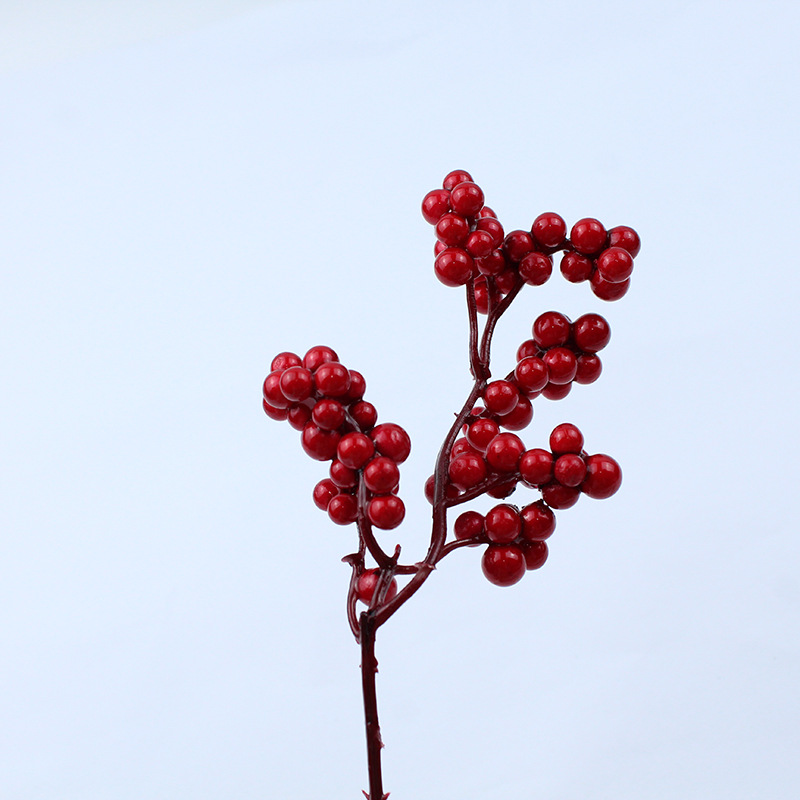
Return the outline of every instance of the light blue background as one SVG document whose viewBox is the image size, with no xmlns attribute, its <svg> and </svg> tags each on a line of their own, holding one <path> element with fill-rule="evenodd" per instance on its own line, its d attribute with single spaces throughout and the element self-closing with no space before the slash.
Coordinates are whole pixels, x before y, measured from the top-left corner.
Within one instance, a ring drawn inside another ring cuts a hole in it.
<svg viewBox="0 0 800 800">
<path fill-rule="evenodd" d="M 31 3 L 26 14 L 6 9 L 0 96 L 0 350 L 4 389 L 0 397 L 0 795 L 7 800 L 217 800 L 355 798 L 367 784 L 357 652 L 343 614 L 348 572 L 339 559 L 354 548 L 354 531 L 333 526 L 311 503 L 310 492 L 326 468 L 302 454 L 296 431 L 263 417 L 259 389 L 274 354 L 326 342 L 368 379 L 367 399 L 412 434 L 413 454 L 401 471 L 408 521 L 381 541 L 400 541 L 410 562 L 423 556 L 430 526 L 421 488 L 449 422 L 468 390 L 464 297 L 432 276 L 432 231 L 419 214 L 419 200 L 453 168 L 469 169 L 508 229 L 527 226 L 543 210 L 634 226 L 644 239 L 629 295 L 610 305 L 560 278 L 521 294 L 496 336 L 496 372 L 506 372 L 535 315 L 546 309 L 605 313 L 614 331 L 601 380 L 556 403 L 539 400 L 525 444 L 541 447 L 554 424 L 572 420 L 584 430 L 589 450 L 614 454 L 626 473 L 619 495 L 561 512 L 546 566 L 505 591 L 482 578 L 477 551 L 458 551 L 380 633 L 377 648 L 386 787 L 394 798 L 660 800 L 795 800 L 800 794 L 800 674 L 797 501 L 798 6 L 790 2 L 534 3 L 309 1 L 229 4 Z"/>
</svg>

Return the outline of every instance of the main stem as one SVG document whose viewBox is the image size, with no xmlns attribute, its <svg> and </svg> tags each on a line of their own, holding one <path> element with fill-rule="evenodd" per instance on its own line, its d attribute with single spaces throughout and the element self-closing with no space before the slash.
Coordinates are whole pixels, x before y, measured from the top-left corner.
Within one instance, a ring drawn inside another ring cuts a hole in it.
<svg viewBox="0 0 800 800">
<path fill-rule="evenodd" d="M 375 655 L 375 638 L 376 628 L 374 618 L 370 612 L 362 612 L 360 622 L 361 666 L 366 730 L 369 783 L 369 800 L 384 800 L 381 767 L 381 755 L 382 743 L 378 716 L 376 686 L 377 662 Z"/>
</svg>

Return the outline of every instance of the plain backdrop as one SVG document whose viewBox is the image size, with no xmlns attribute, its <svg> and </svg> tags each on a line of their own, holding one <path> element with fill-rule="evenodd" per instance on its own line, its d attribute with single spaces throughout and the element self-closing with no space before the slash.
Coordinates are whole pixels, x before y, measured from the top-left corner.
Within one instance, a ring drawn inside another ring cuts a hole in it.
<svg viewBox="0 0 800 800">
<path fill-rule="evenodd" d="M 542 447 L 555 423 L 572 420 L 584 430 L 589 451 L 615 455 L 626 477 L 618 495 L 560 512 L 547 565 L 505 590 L 482 578 L 479 550 L 458 550 L 378 635 L 385 784 L 394 799 L 795 800 L 800 794 L 800 604 L 797 508 L 798 110 L 800 10 L 791 2 L 426 2 L 293 2 L 3 3 L 0 78 L 0 470 L 0 795 L 6 800 L 353 800 L 367 786 L 358 653 L 343 607 L 355 531 L 333 525 L 311 502 L 311 490 L 327 469 L 303 454 L 295 431 L 262 415 L 260 386 L 275 353 L 326 343 L 364 376 L 381 419 L 406 426 L 414 445 L 400 482 L 408 519 L 380 540 L 412 562 L 423 556 L 431 523 L 421 489 L 449 423 L 469 389 L 464 293 L 439 285 L 432 272 L 433 231 L 419 215 L 419 201 L 453 168 L 469 169 L 507 228 L 526 227 L 544 210 L 636 227 L 644 241 L 628 296 L 608 305 L 556 273 L 547 286 L 525 289 L 501 324 L 495 342 L 496 373 L 505 373 L 540 311 L 603 312 L 614 331 L 600 380 L 557 403 L 539 399 L 524 443 Z"/>
</svg>

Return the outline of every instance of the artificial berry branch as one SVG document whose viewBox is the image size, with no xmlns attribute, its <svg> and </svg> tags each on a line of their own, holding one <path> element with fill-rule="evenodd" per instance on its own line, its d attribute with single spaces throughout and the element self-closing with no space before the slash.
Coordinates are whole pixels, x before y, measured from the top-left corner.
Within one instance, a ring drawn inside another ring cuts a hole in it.
<svg viewBox="0 0 800 800">
<path fill-rule="evenodd" d="M 481 570 L 492 584 L 508 587 L 545 563 L 556 520 L 554 511 L 572 507 L 582 494 L 599 500 L 615 494 L 623 478 L 618 463 L 608 455 L 586 453 L 582 431 L 569 422 L 557 426 L 549 435 L 548 448 L 527 449 L 516 432 L 526 428 L 533 418 L 532 400 L 542 396 L 553 401 L 565 398 L 574 384 L 592 384 L 603 370 L 598 352 L 610 342 L 610 324 L 597 313 L 586 313 L 573 322 L 563 314 L 550 310 L 534 319 L 531 334 L 518 348 L 515 368 L 502 379 L 491 380 L 491 343 L 497 322 L 525 286 L 542 286 L 552 275 L 554 254 L 561 252 L 560 272 L 571 283 L 588 282 L 596 298 L 615 301 L 627 292 L 640 241 L 634 229 L 622 225 L 608 230 L 595 218 L 582 218 L 568 231 L 563 217 L 551 212 L 538 215 L 529 229 L 506 233 L 469 174 L 457 169 L 422 200 L 422 215 L 436 230 L 434 273 L 445 286 L 465 287 L 469 328 L 469 364 L 474 384 L 444 439 L 424 492 L 432 508 L 431 540 L 423 560 L 401 565 L 399 544 L 389 556 L 373 530 L 393 530 L 403 522 L 406 507 L 399 497 L 400 465 L 408 458 L 412 442 L 402 426 L 379 422 L 376 408 L 364 399 L 366 384 L 363 374 L 345 367 L 330 346 L 313 346 L 303 357 L 287 351 L 275 357 L 263 386 L 263 409 L 271 419 L 285 420 L 301 433 L 301 446 L 312 459 L 330 462 L 329 475 L 314 487 L 313 501 L 336 525 L 356 525 L 358 548 L 342 559 L 352 567 L 346 605 L 348 624 L 360 647 L 369 781 L 368 800 L 384 800 L 380 755 L 382 744 L 377 710 L 375 640 L 377 630 L 421 587 L 441 560 L 455 550 L 484 545 Z M 463 511 L 452 524 L 453 538 L 448 542 L 447 510 L 484 495 L 503 501 L 521 486 L 539 492 L 542 497 L 521 507 L 501 501 L 485 514 L 472 510 Z M 368 555 L 377 566 L 367 567 Z M 408 580 L 399 587 L 397 576 Z M 486 317 L 481 331 L 478 317 Z"/>
</svg>

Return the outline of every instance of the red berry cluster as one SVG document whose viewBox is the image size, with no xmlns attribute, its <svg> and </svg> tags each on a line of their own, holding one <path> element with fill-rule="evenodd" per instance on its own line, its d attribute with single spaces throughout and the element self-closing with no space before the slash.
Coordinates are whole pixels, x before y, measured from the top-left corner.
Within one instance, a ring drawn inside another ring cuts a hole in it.
<svg viewBox="0 0 800 800">
<path fill-rule="evenodd" d="M 541 394 L 551 400 L 561 399 L 569 393 L 572 383 L 589 384 L 597 380 L 602 372 L 602 363 L 597 353 L 608 344 L 611 334 L 610 327 L 605 318 L 595 313 L 585 314 L 572 323 L 566 315 L 555 311 L 549 311 L 540 315 L 534 322 L 532 328 L 532 339 L 526 340 L 517 351 L 517 365 L 514 372 L 514 383 L 532 399 Z"/>
<path fill-rule="evenodd" d="M 622 483 L 621 469 L 614 459 L 604 454 L 588 455 L 584 450 L 584 436 L 574 424 L 562 423 L 552 431 L 549 441 L 550 449 L 526 449 L 521 439 L 513 433 L 500 432 L 497 421 L 485 416 L 485 409 L 480 409 L 480 416 L 465 426 L 465 436 L 456 440 L 451 451 L 448 475 L 447 497 L 454 499 L 467 492 L 485 487 L 484 491 L 492 497 L 503 498 L 511 494 L 519 483 L 541 491 L 542 500 L 519 510 L 507 504 L 495 507 L 478 526 L 476 511 L 462 514 L 455 526 L 456 539 L 491 543 L 483 558 L 484 573 L 494 584 L 509 585 L 518 581 L 526 570 L 543 565 L 548 550 L 540 544 L 552 533 L 556 521 L 551 509 L 565 509 L 574 505 L 582 493 L 596 499 L 604 499 L 614 494 Z M 431 480 L 426 490 L 431 501 Z M 543 523 L 552 519 L 552 528 Z"/>
<path fill-rule="evenodd" d="M 400 475 L 398 465 L 407 459 L 411 447 L 410 438 L 403 428 L 393 423 L 377 424 L 377 412 L 374 406 L 363 399 L 366 383 L 361 373 L 346 368 L 332 349 L 325 346 L 311 347 L 302 359 L 294 353 L 284 352 L 273 358 L 270 372 L 263 384 L 263 409 L 271 419 L 284 420 L 301 432 L 301 444 L 306 453 L 315 460 L 331 461 L 329 476 L 314 487 L 313 497 L 316 505 L 327 512 L 331 520 L 342 525 L 353 523 L 358 519 L 357 491 L 362 480 L 368 497 L 366 513 L 368 519 L 376 528 L 393 529 L 401 523 L 405 514 L 404 502 L 397 496 Z"/>
<path fill-rule="evenodd" d="M 482 569 L 488 580 L 497 585 L 506 586 L 519 582 L 527 570 L 537 569 L 544 564 L 548 556 L 548 548 L 546 541 L 555 530 L 556 520 L 554 513 L 541 499 L 522 508 L 506 503 L 496 505 L 485 516 L 475 511 L 465 511 L 454 522 L 454 533 L 457 540 L 466 541 L 473 545 L 488 543 L 482 559 Z"/>
<path fill-rule="evenodd" d="M 632 228 L 621 226 L 606 230 L 598 220 L 585 217 L 574 224 L 568 237 L 566 222 L 557 214 L 549 212 L 538 215 L 529 230 L 514 230 L 507 234 L 492 209 L 484 205 L 484 193 L 467 172 L 458 169 L 445 176 L 443 188 L 430 191 L 422 201 L 422 216 L 435 227 L 436 237 L 434 271 L 441 282 L 448 286 L 462 286 L 474 279 L 475 300 L 479 313 L 488 313 L 491 291 L 504 297 L 520 281 L 537 286 L 545 283 L 553 272 L 553 253 L 565 250 L 561 263 L 562 274 L 571 282 L 589 281 L 594 294 L 603 300 L 616 300 L 625 294 L 629 286 L 634 258 L 640 247 L 639 237 Z"/>
</svg>

